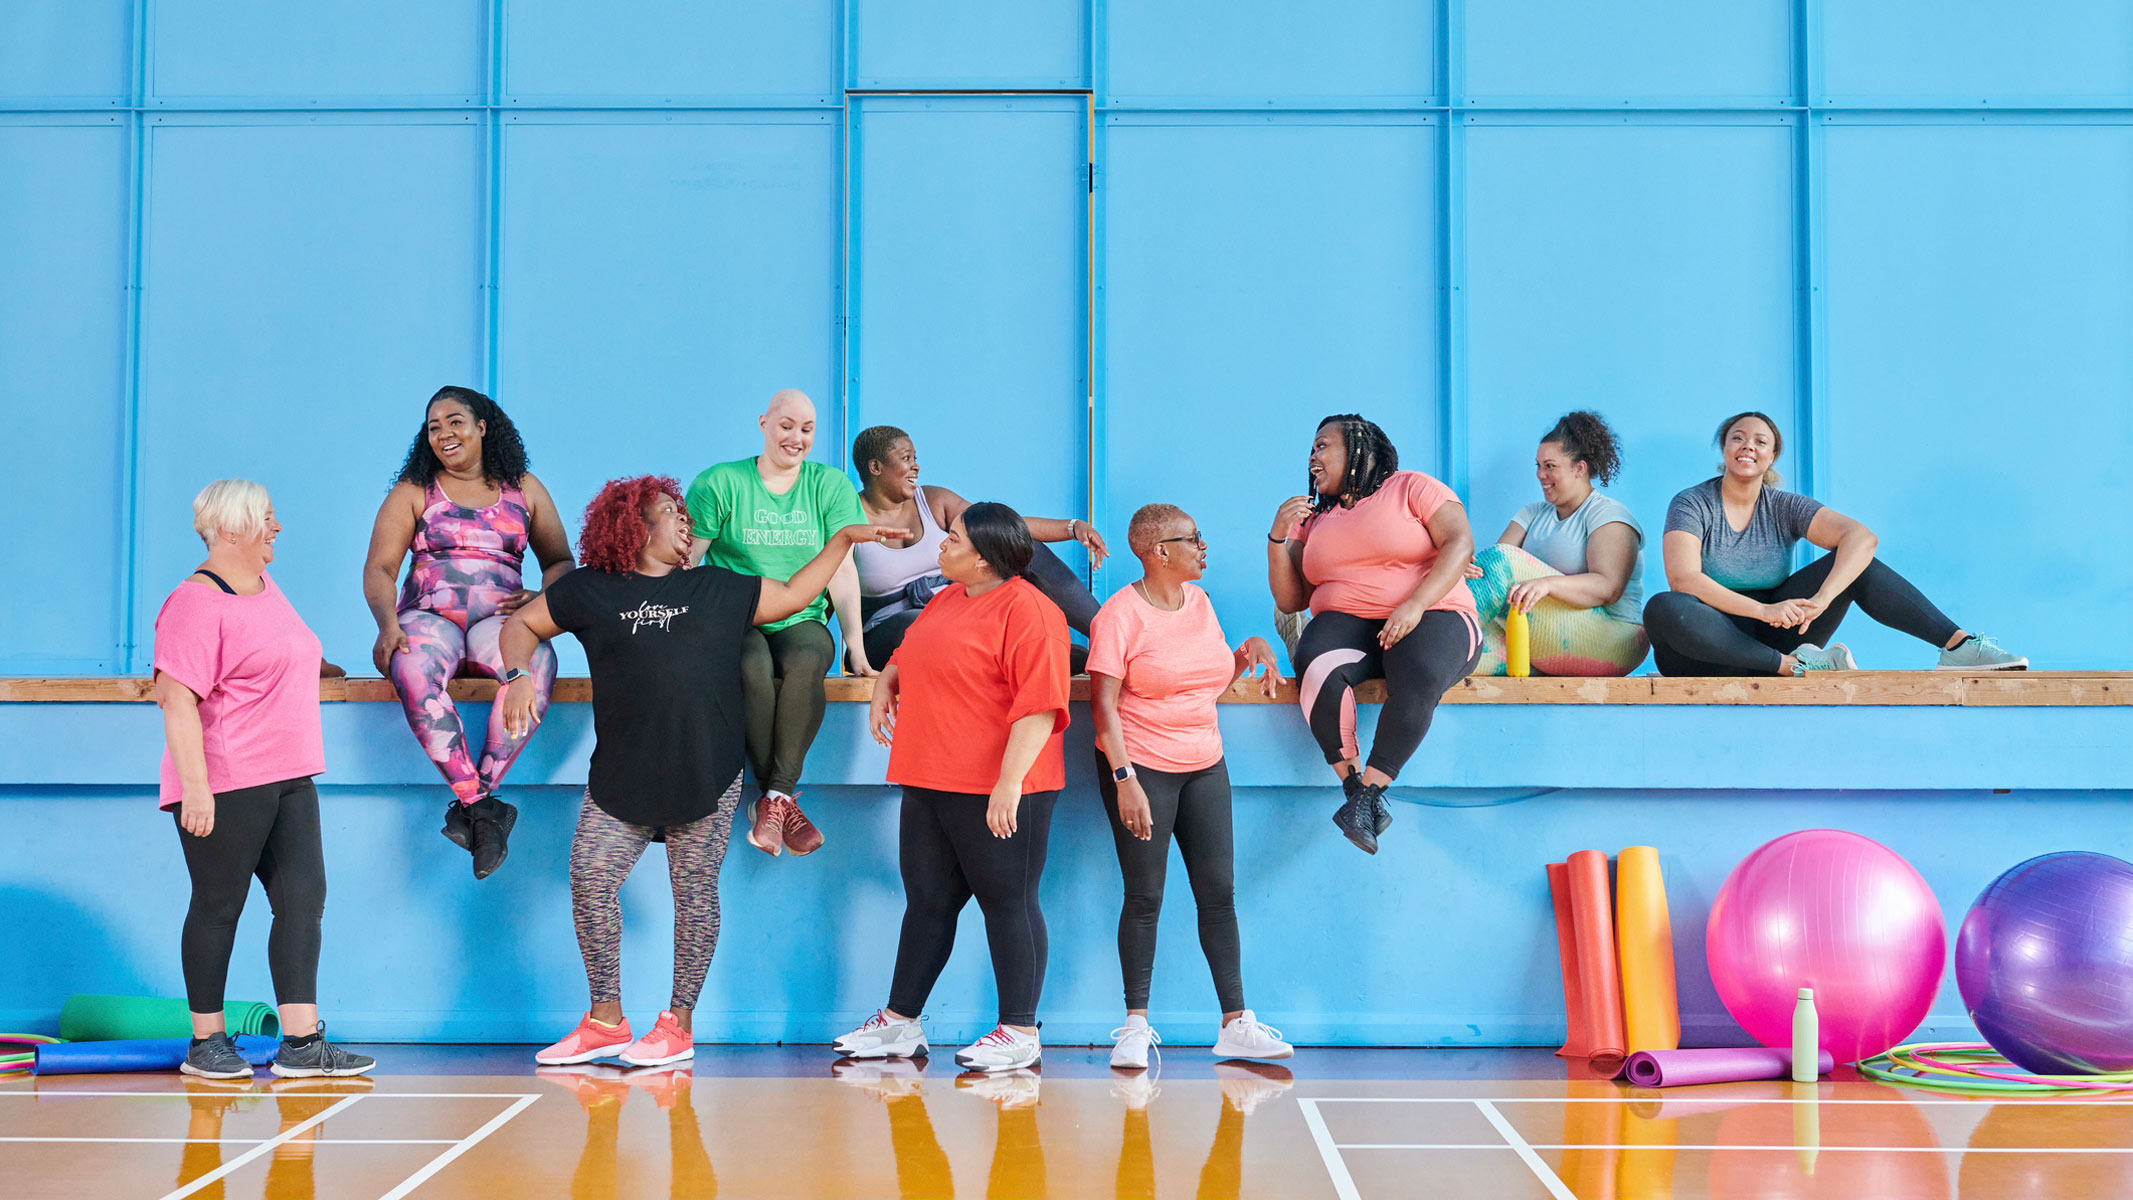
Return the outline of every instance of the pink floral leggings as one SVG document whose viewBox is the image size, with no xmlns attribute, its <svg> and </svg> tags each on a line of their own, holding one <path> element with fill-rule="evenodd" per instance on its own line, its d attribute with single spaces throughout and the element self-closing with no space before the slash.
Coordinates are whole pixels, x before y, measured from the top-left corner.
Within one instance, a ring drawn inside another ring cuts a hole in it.
<svg viewBox="0 0 2133 1200">
<path fill-rule="evenodd" d="M 403 608 L 397 617 L 407 637 L 407 650 L 394 654 L 389 667 L 412 732 L 461 803 L 471 803 L 494 792 L 525 744 L 526 736 L 513 738 L 505 731 L 502 703 L 492 704 L 479 763 L 471 756 L 460 716 L 446 686 L 464 663 L 488 678 L 501 679 L 505 670 L 498 643 L 506 617 L 499 612 L 502 601 L 516 589 L 499 581 L 426 588 L 421 595 L 422 607 Z M 557 659 L 551 647 L 543 642 L 530 663 L 536 686 L 535 718 L 545 713 L 557 671 Z"/>
</svg>

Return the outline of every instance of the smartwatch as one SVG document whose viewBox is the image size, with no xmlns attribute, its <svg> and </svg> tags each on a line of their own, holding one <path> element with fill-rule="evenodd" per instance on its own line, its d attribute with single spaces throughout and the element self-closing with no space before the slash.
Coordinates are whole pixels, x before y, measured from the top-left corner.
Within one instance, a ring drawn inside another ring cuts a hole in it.
<svg viewBox="0 0 2133 1200">
<path fill-rule="evenodd" d="M 532 672 L 524 669 L 513 668 L 506 671 L 503 677 L 503 684 L 507 686 L 519 678 L 532 678 Z"/>
<path fill-rule="evenodd" d="M 1134 767 L 1130 763 L 1116 768 L 1112 771 L 1114 782 L 1123 782 L 1128 779 L 1135 777 Z"/>
</svg>

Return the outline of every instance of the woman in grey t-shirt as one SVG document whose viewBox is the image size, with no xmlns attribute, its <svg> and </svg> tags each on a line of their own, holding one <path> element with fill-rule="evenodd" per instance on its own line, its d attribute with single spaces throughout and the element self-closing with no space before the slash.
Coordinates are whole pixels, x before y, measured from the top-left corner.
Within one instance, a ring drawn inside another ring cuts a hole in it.
<svg viewBox="0 0 2133 1200">
<path fill-rule="evenodd" d="M 1875 558 L 1877 539 L 1868 528 L 1809 497 L 1781 490 L 1774 465 L 1782 450 L 1782 437 L 1771 417 L 1751 411 L 1731 417 L 1718 428 L 1722 475 L 1678 493 L 1669 507 L 1662 551 L 1670 590 L 1653 596 L 1644 611 L 1656 664 L 1667 675 L 1799 675 L 1811 670 L 1857 670 L 1848 647 L 1827 641 L 1855 601 L 1874 620 L 1925 641 L 1941 650 L 1936 670 L 2026 669 L 2027 660 L 2004 651 L 1992 638 L 1963 631 L 1899 574 Z M 1803 538 L 1831 552 L 1796 572 L 1789 570 L 1792 548 Z"/>
<path fill-rule="evenodd" d="M 1504 620 L 1514 607 L 1530 616 L 1532 670 L 1539 674 L 1557 676 L 1625 676 L 1642 664 L 1648 645 L 1641 615 L 1644 532 L 1629 508 L 1593 486 L 1612 482 L 1621 458 L 1614 433 L 1597 413 L 1577 410 L 1564 416 L 1541 438 L 1534 461 L 1543 499 L 1519 509 L 1495 544 L 1478 552 L 1468 574 L 1484 633 L 1484 651 L 1474 674 L 1505 675 Z"/>
</svg>

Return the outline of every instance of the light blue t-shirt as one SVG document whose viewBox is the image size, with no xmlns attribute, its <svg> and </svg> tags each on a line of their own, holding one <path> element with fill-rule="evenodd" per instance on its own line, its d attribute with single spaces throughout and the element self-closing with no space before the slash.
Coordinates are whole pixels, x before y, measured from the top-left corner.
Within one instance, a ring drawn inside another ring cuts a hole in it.
<svg viewBox="0 0 2133 1200">
<path fill-rule="evenodd" d="M 1568 576 L 1588 572 L 1586 547 L 1592 533 L 1604 525 L 1619 522 L 1628 526 L 1636 536 L 1636 555 L 1622 595 L 1604 610 L 1614 619 L 1641 624 L 1644 564 L 1642 554 L 1645 538 L 1640 525 L 1626 505 L 1595 490 L 1567 519 L 1559 516 L 1553 503 L 1538 501 L 1519 509 L 1512 521 L 1526 529 L 1522 548 L 1554 569 Z"/>
</svg>

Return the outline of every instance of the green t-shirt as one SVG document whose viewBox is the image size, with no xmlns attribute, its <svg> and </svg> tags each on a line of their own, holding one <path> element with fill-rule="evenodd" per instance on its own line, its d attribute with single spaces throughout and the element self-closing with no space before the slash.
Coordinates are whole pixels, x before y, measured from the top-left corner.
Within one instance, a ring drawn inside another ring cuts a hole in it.
<svg viewBox="0 0 2133 1200">
<path fill-rule="evenodd" d="M 843 472 L 822 463 L 804 462 L 794 486 L 783 495 L 772 494 L 763 482 L 753 457 L 712 465 L 694 478 L 685 495 L 694 537 L 710 542 L 704 561 L 740 573 L 787 581 L 821 551 L 828 537 L 844 527 L 864 521 L 856 490 Z M 809 619 L 826 623 L 827 600 L 819 594 L 804 610 L 784 620 L 760 626 L 767 634 Z"/>
</svg>

